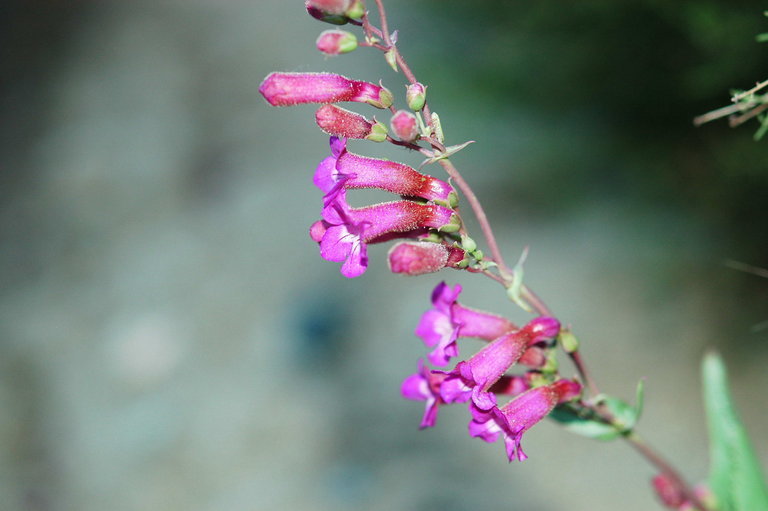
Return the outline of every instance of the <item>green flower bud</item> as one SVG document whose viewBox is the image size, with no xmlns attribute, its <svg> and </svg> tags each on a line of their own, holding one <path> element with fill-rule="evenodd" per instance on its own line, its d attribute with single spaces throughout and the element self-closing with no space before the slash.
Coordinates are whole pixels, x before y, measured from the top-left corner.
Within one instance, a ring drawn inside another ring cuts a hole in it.
<svg viewBox="0 0 768 511">
<path fill-rule="evenodd" d="M 426 101 L 426 86 L 417 82 L 407 86 L 406 99 L 409 108 L 414 111 L 419 111 L 423 109 Z"/>
</svg>

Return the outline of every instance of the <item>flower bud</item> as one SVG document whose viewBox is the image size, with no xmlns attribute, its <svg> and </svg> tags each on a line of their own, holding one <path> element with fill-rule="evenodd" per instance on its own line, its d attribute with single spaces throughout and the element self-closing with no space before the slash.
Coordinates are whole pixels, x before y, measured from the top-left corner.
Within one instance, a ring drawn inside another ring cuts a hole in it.
<svg viewBox="0 0 768 511">
<path fill-rule="evenodd" d="M 318 50 L 327 55 L 337 55 L 350 52 L 356 49 L 358 45 L 357 36 L 347 31 L 334 29 L 332 30 L 327 30 L 321 33 L 316 42 L 316 46 Z"/>
<path fill-rule="evenodd" d="M 676 509 L 683 505 L 686 500 L 684 494 L 678 484 L 666 474 L 663 473 L 656 476 L 652 479 L 652 485 L 658 497 L 665 506 L 672 509 Z"/>
<path fill-rule="evenodd" d="M 382 86 L 367 82 L 352 80 L 340 75 L 328 73 L 286 73 L 274 72 L 267 76 L 259 87 L 259 91 L 272 106 L 291 106 L 299 104 L 317 103 L 354 102 L 369 104 L 378 108 L 389 108 L 393 100 L 391 92 Z"/>
<path fill-rule="evenodd" d="M 344 14 L 349 9 L 352 2 L 351 0 L 306 0 L 305 5 L 308 8 L 312 7 L 312 8 L 320 10 L 328 14 L 334 14 L 339 15 Z"/>
<path fill-rule="evenodd" d="M 344 13 L 350 8 L 351 0 L 306 0 L 305 5 L 307 12 L 314 18 L 324 22 L 336 25 L 343 25 L 349 22 L 349 18 Z"/>
<path fill-rule="evenodd" d="M 366 139 L 378 142 L 386 141 L 387 131 L 386 126 L 379 122 L 373 122 L 358 114 L 344 109 L 331 104 L 321 106 L 316 112 L 316 121 L 318 125 L 322 130 L 331 135 L 344 138 L 362 139 Z"/>
<path fill-rule="evenodd" d="M 398 110 L 391 119 L 390 126 L 397 137 L 406 142 L 411 142 L 417 139 L 419 135 L 419 129 L 416 117 L 413 113 L 403 110 Z"/>
<path fill-rule="evenodd" d="M 406 99 L 407 103 L 410 109 L 414 111 L 420 111 L 424 106 L 426 99 L 426 86 L 417 82 L 407 86 Z"/>
<path fill-rule="evenodd" d="M 443 245 L 439 243 L 421 242 L 403 242 L 395 245 L 388 251 L 388 260 L 390 271 L 394 273 L 398 273 L 413 276 L 436 272 L 445 267 L 449 256 L 449 250 Z"/>
<path fill-rule="evenodd" d="M 349 8 L 345 11 L 345 15 L 349 18 L 356 19 L 360 19 L 365 13 L 365 6 L 361 0 L 353 0 Z"/>
<path fill-rule="evenodd" d="M 316 19 L 330 24 L 337 25 L 342 25 L 346 24 L 350 21 L 346 16 L 342 15 L 338 15 L 328 14 L 321 10 L 311 6 L 307 5 L 306 8 L 309 15 Z"/>
</svg>

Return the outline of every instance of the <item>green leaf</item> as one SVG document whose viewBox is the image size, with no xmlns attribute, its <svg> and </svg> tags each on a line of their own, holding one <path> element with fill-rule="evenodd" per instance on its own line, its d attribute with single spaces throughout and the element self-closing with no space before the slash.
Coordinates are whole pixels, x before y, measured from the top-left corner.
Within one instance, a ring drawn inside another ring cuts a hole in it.
<svg viewBox="0 0 768 511">
<path fill-rule="evenodd" d="M 729 391 L 726 370 L 719 355 L 711 353 L 705 356 L 702 366 L 704 397 L 709 429 L 711 462 L 709 484 L 717 499 L 719 511 L 768 511 L 768 489 L 765 484 L 761 468 L 752 448 L 749 439 L 743 426 L 736 414 Z"/>
<path fill-rule="evenodd" d="M 630 431 L 635 425 L 638 419 L 638 413 L 635 407 L 620 399 L 613 397 L 605 397 L 602 402 L 614 416 L 616 426 L 622 431 Z"/>
<path fill-rule="evenodd" d="M 557 407 L 550 413 L 549 417 L 558 422 L 567 430 L 573 433 L 597 440 L 605 441 L 612 440 L 621 435 L 621 432 L 611 425 L 592 419 L 580 417 L 574 410 L 564 407 Z"/>
</svg>

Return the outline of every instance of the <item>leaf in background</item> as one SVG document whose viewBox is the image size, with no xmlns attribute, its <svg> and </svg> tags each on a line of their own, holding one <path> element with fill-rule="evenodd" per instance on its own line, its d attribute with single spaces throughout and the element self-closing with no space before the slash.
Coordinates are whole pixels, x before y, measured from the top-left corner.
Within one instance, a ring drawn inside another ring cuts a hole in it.
<svg viewBox="0 0 768 511">
<path fill-rule="evenodd" d="M 737 416 L 731 400 L 725 367 L 719 355 L 711 353 L 705 356 L 702 366 L 704 397 L 710 436 L 710 454 L 711 462 L 709 484 L 717 499 L 719 511 L 768 511 L 768 489 L 765 484 L 761 468 L 752 448 L 745 430 Z"/>
</svg>

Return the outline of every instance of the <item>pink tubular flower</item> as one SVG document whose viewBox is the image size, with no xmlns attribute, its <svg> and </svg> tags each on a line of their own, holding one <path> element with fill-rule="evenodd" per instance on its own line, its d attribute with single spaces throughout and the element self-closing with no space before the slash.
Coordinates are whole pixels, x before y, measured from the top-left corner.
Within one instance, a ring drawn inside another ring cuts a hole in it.
<svg viewBox="0 0 768 511">
<path fill-rule="evenodd" d="M 331 155 L 319 163 L 314 176 L 314 184 L 324 192 L 329 193 L 339 186 L 349 189 L 375 188 L 410 197 L 419 197 L 447 207 L 455 207 L 459 199 L 454 189 L 447 183 L 431 176 L 425 175 L 406 165 L 391 161 L 363 157 L 347 151 L 345 138 L 330 137 Z"/>
<path fill-rule="evenodd" d="M 387 108 L 392 105 L 393 99 L 391 92 L 384 87 L 367 82 L 351 80 L 340 75 L 327 73 L 284 73 L 274 72 L 267 76 L 260 86 L 259 91 L 272 106 L 291 106 L 299 104 L 314 103 L 356 102 L 366 103 L 378 108 Z"/>
<path fill-rule="evenodd" d="M 403 381 L 401 388 L 401 393 L 405 398 L 415 400 L 422 400 L 426 401 L 425 410 L 419 429 L 435 426 L 439 406 L 443 404 L 439 391 L 440 385 L 445 378 L 445 375 L 431 372 L 420 359 L 418 363 L 418 372 L 410 376 Z"/>
<path fill-rule="evenodd" d="M 452 247 L 441 243 L 425 242 L 402 242 L 392 246 L 388 253 L 388 263 L 391 272 L 412 276 L 436 272 L 445 267 L 456 267 L 465 257 L 465 251 L 456 247 Z"/>
<path fill-rule="evenodd" d="M 519 330 L 506 333 L 483 348 L 469 359 L 458 363 L 454 370 L 450 371 L 441 388 L 441 397 L 448 403 L 468 401 L 471 397 L 473 414 L 487 414 L 496 404 L 495 396 L 489 390 L 511 366 L 519 360 L 528 347 L 536 343 L 557 336 L 560 326 L 559 321 L 549 317 L 538 317 Z"/>
<path fill-rule="evenodd" d="M 524 433 L 550 413 L 555 406 L 577 397 L 581 391 L 581 385 L 574 381 L 562 379 L 552 384 L 534 388 L 527 391 L 517 397 L 501 408 L 494 408 L 486 420 L 480 420 L 476 417 L 469 425 L 470 436 L 481 438 L 487 442 L 493 442 L 497 439 L 499 434 L 503 435 L 508 458 L 511 462 L 516 457 L 520 462 L 527 458 L 521 447 L 521 440 Z"/>
<path fill-rule="evenodd" d="M 355 50 L 358 46 L 358 42 L 355 35 L 347 31 L 335 29 L 336 30 L 327 30 L 321 33 L 316 42 L 316 46 L 319 51 L 327 55 L 339 55 L 344 53 L 348 53 Z"/>
<path fill-rule="evenodd" d="M 434 306 L 423 314 L 416 329 L 416 335 L 422 338 L 426 346 L 435 348 L 428 356 L 431 363 L 437 366 L 444 366 L 449 362 L 450 358 L 458 356 L 458 349 L 456 341 L 459 337 L 474 337 L 487 340 L 493 340 L 508 332 L 518 328 L 504 317 L 464 307 L 456 301 L 462 289 L 458 284 L 452 289 L 443 281 L 434 288 L 431 299 Z"/>
<path fill-rule="evenodd" d="M 387 136 L 387 128 L 382 123 L 370 121 L 363 116 L 331 104 L 322 105 L 315 113 L 317 125 L 324 131 L 332 136 L 359 139 L 366 139 L 378 142 L 383 142 Z"/>
<path fill-rule="evenodd" d="M 329 199 L 323 213 L 326 229 L 322 236 L 320 243 L 320 255 L 328 261 L 343 262 L 341 273 L 349 279 L 363 274 L 367 267 L 367 244 L 383 236 L 394 233 L 403 233 L 424 227 L 453 232 L 459 229 L 457 217 L 451 209 L 429 204 L 421 204 L 410 201 L 396 201 L 360 208 L 352 208 L 347 204 L 344 190 L 339 188 Z"/>
</svg>

